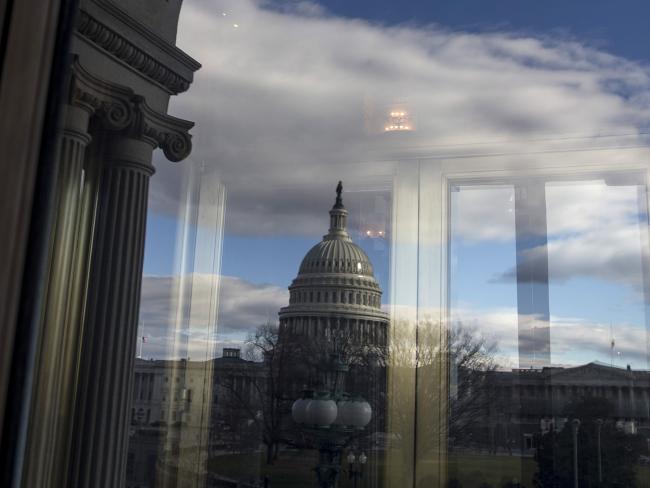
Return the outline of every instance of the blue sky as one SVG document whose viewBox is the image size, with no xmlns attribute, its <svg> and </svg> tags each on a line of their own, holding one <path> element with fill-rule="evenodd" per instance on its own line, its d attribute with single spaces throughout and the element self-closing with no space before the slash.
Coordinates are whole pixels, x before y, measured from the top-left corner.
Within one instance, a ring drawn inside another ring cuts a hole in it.
<svg viewBox="0 0 650 488">
<path fill-rule="evenodd" d="M 391 104 L 403 103 L 416 114 L 417 130 L 407 138 L 392 138 L 394 145 L 463 148 L 486 142 L 499 152 L 498 141 L 514 141 L 508 150 L 526 150 L 532 140 L 579 136 L 588 141 L 609 133 L 634 134 L 650 122 L 649 30 L 647 26 L 650 3 L 639 1 L 513 1 L 460 0 L 443 2 L 327 1 L 319 3 L 240 0 L 186 0 L 179 28 L 179 46 L 204 64 L 190 91 L 172 99 L 171 112 L 195 122 L 192 159 L 203 162 L 223 182 L 227 195 L 221 274 L 232 279 L 222 287 L 230 307 L 219 316 L 230 337 L 241 337 L 286 301 L 286 291 L 305 253 L 326 233 L 336 180 L 345 180 L 354 240 L 369 254 L 388 302 L 390 246 L 382 239 L 361 239 L 364 229 L 390 222 L 391 198 L 383 202 L 378 195 L 389 195 L 394 167 L 361 164 L 386 145 L 372 128 Z M 489 229 L 490 214 L 460 215 L 467 224 L 460 232 L 454 252 L 458 265 L 452 292 L 456 305 L 488 317 L 516 307 L 515 285 L 493 279 L 514 266 L 514 246 L 502 221 Z M 593 257 L 593 273 L 582 260 L 574 275 L 563 276 L 551 285 L 551 313 L 569 324 L 574 319 L 608 324 L 614 314 L 639 328 L 642 319 L 633 286 L 611 269 L 632 269 L 636 248 L 619 252 L 632 266 Z M 181 178 L 164 176 L 152 185 L 144 274 L 161 277 L 173 272 L 177 213 L 169 191 Z M 607 224 L 619 233 L 600 244 L 614 247 L 632 231 L 615 224 L 630 214 L 624 196 L 610 196 L 610 210 L 583 211 L 584 203 L 570 202 L 574 222 L 588 223 L 574 231 L 593 245 Z M 581 245 L 556 215 L 568 253 Z M 594 212 L 608 215 L 604 220 L 593 219 Z M 475 207 L 490 209 L 485 202 L 474 202 Z M 560 258 L 559 268 L 573 268 Z"/>
<path fill-rule="evenodd" d="M 266 238 L 231 235 L 226 235 L 224 241 L 224 259 L 222 265 L 222 273 L 231 276 L 237 276 L 247 280 L 259 283 L 267 283 L 283 287 L 288 286 L 295 277 L 302 259 L 309 249 L 320 241 L 320 236 L 308 237 L 297 236 Z M 388 262 L 389 254 L 388 244 L 381 238 L 378 243 L 373 239 L 359 237 L 357 232 L 355 240 L 369 256 L 375 267 L 375 274 L 383 289 L 388 291 Z M 322 219 L 323 225 L 323 235 L 327 233 L 327 214 L 324 210 Z"/>
<path fill-rule="evenodd" d="M 455 0 L 451 1 L 435 0 L 402 2 L 382 0 L 325 0 L 320 3 L 333 14 L 388 24 L 409 23 L 437 23 L 449 29 L 480 32 L 507 31 L 524 33 L 528 35 L 555 36 L 565 36 L 599 48 L 613 54 L 631 59 L 650 61 L 650 32 L 647 21 L 650 16 L 650 3 L 644 0 L 544 0 Z"/>
<path fill-rule="evenodd" d="M 611 338 L 615 341 L 614 358 L 617 365 L 631 364 L 634 368 L 646 368 L 645 349 L 645 319 L 641 290 L 641 236 L 638 225 L 648 218 L 637 213 L 637 192 L 635 187 L 609 187 L 598 180 L 588 183 L 546 187 L 546 206 L 548 233 L 549 302 L 551 329 L 551 361 L 555 364 L 574 364 L 597 360 L 609 363 L 611 356 Z M 459 321 L 468 321 L 484 333 L 486 337 L 499 343 L 500 352 L 516 365 L 517 349 L 517 287 L 510 271 L 515 268 L 514 213 L 511 188 L 472 187 L 452 193 L 451 216 L 452 231 L 450 300 L 452 317 Z M 492 204 L 481 220 L 475 218 L 475 206 L 488 201 Z M 487 239 L 480 227 L 501 229 L 500 234 Z M 627 268 L 621 273 L 615 268 L 623 262 L 614 262 L 624 254 Z M 495 311 L 501 311 L 495 323 Z M 468 227 L 467 221 L 478 228 Z M 598 197 L 606 201 L 599 204 Z"/>
<path fill-rule="evenodd" d="M 235 276 L 256 283 L 270 284 L 281 287 L 287 287 L 295 277 L 303 256 L 327 233 L 330 202 L 324 202 L 320 220 L 322 231 L 311 236 L 292 235 L 267 237 L 263 236 L 239 235 L 235 233 L 225 233 L 223 243 L 223 260 L 221 266 L 221 273 L 228 276 Z M 173 217 L 154 213 L 148 217 L 148 232 L 150 237 L 146 242 L 144 269 L 144 274 L 162 276 L 174 273 L 175 237 L 178 232 L 178 220 Z M 355 240 L 369 256 L 375 267 L 375 275 L 384 290 L 388 290 L 388 268 L 389 246 L 385 239 L 365 237 L 359 229 L 349 228 Z M 196 272 L 207 272 L 207 269 L 197 269 Z"/>
</svg>

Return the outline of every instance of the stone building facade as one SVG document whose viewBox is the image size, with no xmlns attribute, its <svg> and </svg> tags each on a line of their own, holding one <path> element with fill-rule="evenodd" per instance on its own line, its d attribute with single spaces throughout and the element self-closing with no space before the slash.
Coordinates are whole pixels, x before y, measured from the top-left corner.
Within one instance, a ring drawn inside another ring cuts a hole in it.
<svg viewBox="0 0 650 488">
<path fill-rule="evenodd" d="M 474 420 L 474 426 L 460 439 L 455 439 L 458 447 L 487 449 L 493 452 L 518 452 L 528 456 L 534 453 L 536 436 L 552 430 L 562 430 L 569 419 L 571 405 L 586 399 L 604 399 L 611 407 L 609 416 L 602 420 L 614 423 L 620 429 L 630 434 L 639 433 L 650 439 L 650 371 L 620 368 L 596 362 L 574 367 L 546 367 L 539 369 L 517 369 L 509 371 L 492 371 L 480 374 L 485 376 L 482 388 L 458 390 L 457 396 L 473 396 L 474 401 L 481 402 L 485 407 Z"/>
<path fill-rule="evenodd" d="M 184 449 L 195 453 L 193 457 L 208 456 L 214 452 L 240 449 L 244 446 L 258 448 L 259 437 L 252 427 L 252 418 L 256 415 L 260 396 L 257 390 L 265 382 L 266 370 L 263 363 L 243 359 L 239 349 L 225 348 L 222 357 L 207 361 L 167 360 L 152 360 L 136 359 L 133 392 L 133 401 L 130 413 L 130 438 L 126 474 L 127 488 L 151 488 L 160 484 L 169 477 L 169 471 L 180 468 L 175 465 L 180 451 Z M 176 479 L 177 486 L 185 486 L 182 479 Z M 193 479 L 187 479 L 188 486 L 193 486 Z M 202 416 L 206 410 L 209 414 L 208 420 Z M 205 390 L 211 392 L 211 396 L 204 395 Z M 209 478 L 209 473 L 205 473 L 205 478 Z"/>
</svg>

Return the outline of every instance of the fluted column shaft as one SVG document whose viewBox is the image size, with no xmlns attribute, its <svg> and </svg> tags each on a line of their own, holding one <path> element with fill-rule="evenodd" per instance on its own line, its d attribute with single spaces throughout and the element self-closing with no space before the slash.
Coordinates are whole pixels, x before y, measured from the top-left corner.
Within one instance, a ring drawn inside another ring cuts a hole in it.
<svg viewBox="0 0 650 488">
<path fill-rule="evenodd" d="M 60 484 L 65 474 L 65 442 L 70 430 L 69 420 L 72 415 L 72 406 L 70 399 L 75 385 L 73 372 L 76 355 L 72 343 L 78 334 L 78 306 L 71 283 L 74 279 L 79 264 L 78 239 L 81 232 L 83 209 L 83 170 L 86 148 L 91 139 L 88 133 L 90 112 L 87 107 L 66 105 L 64 128 L 60 146 L 54 208 L 56 208 L 50 243 L 50 261 L 43 318 L 42 335 L 39 342 L 35 369 L 30 429 L 27 436 L 26 450 L 27 466 L 42 466 L 40 470 L 27 470 L 24 474 L 24 486 L 38 486 L 44 488 Z"/>
<path fill-rule="evenodd" d="M 129 410 L 133 388 L 132 372 L 134 364 L 146 224 L 146 215 L 149 180 L 154 171 L 151 162 L 153 145 L 144 141 L 118 135 L 109 137 L 104 147 L 92 256 L 84 330 L 76 418 L 76 427 L 71 465 L 70 486 L 87 488 L 118 487 L 124 484 L 128 440 Z"/>
</svg>

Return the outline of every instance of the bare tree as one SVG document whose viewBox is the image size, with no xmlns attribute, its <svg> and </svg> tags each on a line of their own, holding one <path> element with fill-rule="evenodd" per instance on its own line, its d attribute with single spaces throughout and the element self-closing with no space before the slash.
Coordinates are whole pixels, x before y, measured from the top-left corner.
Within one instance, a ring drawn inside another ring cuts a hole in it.
<svg viewBox="0 0 650 488">
<path fill-rule="evenodd" d="M 393 331 L 387 357 L 389 367 L 392 371 L 393 381 L 414 382 L 413 378 L 418 377 L 417 387 L 413 386 L 411 395 L 400 395 L 393 393 L 389 400 L 390 435 L 408 436 L 414 427 L 415 395 L 418 394 L 418 404 L 427 405 L 427 414 L 432 420 L 418 426 L 419 437 L 429 450 L 445 450 L 449 439 L 452 445 L 467 443 L 471 438 L 469 434 L 487 427 L 493 391 L 489 386 L 497 366 L 495 358 L 497 351 L 497 344 L 489 341 L 477 328 L 470 328 L 459 322 L 452 327 L 444 327 L 434 318 L 425 317 L 418 321 L 405 319 L 392 324 Z M 393 385 L 394 390 L 401 391 L 400 385 Z"/>
<path fill-rule="evenodd" d="M 250 411 L 255 409 L 256 413 L 254 418 L 260 429 L 262 441 L 266 448 L 266 462 L 271 465 L 277 459 L 279 447 L 287 438 L 286 414 L 289 410 L 291 400 L 286 397 L 286 386 L 289 379 L 290 349 L 284 346 L 279 339 L 279 330 L 276 324 L 268 323 L 259 327 L 248 336 L 246 355 L 249 360 L 262 363 L 263 375 L 257 375 L 251 379 L 253 394 L 238 400 Z"/>
<path fill-rule="evenodd" d="M 362 344 L 344 330 L 330 331 L 315 337 L 297 334 L 283 335 L 277 325 L 268 323 L 257 328 L 247 337 L 245 357 L 249 362 L 249 368 L 241 370 L 240 374 L 246 376 L 246 388 L 241 387 L 241 382 L 233 377 L 221 379 L 221 386 L 229 391 L 229 400 L 226 408 L 231 416 L 252 420 L 257 427 L 262 442 L 266 448 L 266 461 L 271 465 L 276 459 L 281 445 L 309 447 L 300 431 L 290 418 L 291 405 L 305 390 L 322 391 L 344 391 L 363 396 L 370 402 L 374 410 L 373 421 L 365 433 L 381 429 L 384 416 L 386 347 L 374 344 Z M 333 367 L 333 357 L 345 364 L 350 370 L 337 378 Z M 260 368 L 252 368 L 254 363 Z"/>
<path fill-rule="evenodd" d="M 420 343 L 414 355 L 414 344 L 407 340 L 394 340 L 389 346 L 361 343 L 344 331 L 338 331 L 316 337 L 296 335 L 282 337 L 278 325 L 268 323 L 259 327 L 248 336 L 245 357 L 260 367 L 247 370 L 249 388 L 243 389 L 233 382 L 231 386 L 232 408 L 254 422 L 262 442 L 265 446 L 267 463 L 272 464 L 277 458 L 280 446 L 285 445 L 308 447 L 290 416 L 291 404 L 306 390 L 338 390 L 364 396 L 373 406 L 373 419 L 363 435 L 385 431 L 386 410 L 388 403 L 386 381 L 387 368 L 435 368 L 444 362 L 454 370 L 450 391 L 442 391 L 439 384 L 423 384 L 418 387 L 418 394 L 422 396 L 421 401 L 433 405 L 441 401 L 448 405 L 447 421 L 435 427 L 436 431 L 429 434 L 451 439 L 455 445 L 467 444 L 476 432 L 488 431 L 489 407 L 493 402 L 490 384 L 492 371 L 496 370 L 496 344 L 490 342 L 475 329 L 458 324 L 444 335 L 445 340 L 423 339 L 424 334 L 441 334 L 441 330 L 421 324 Z M 390 399 L 391 416 L 405 415 L 404 423 L 413 414 L 406 397 L 401 407 L 398 399 Z M 335 386 L 331 358 L 333 354 L 350 368 L 340 383 Z"/>
<path fill-rule="evenodd" d="M 449 411 L 448 436 L 457 444 L 477 442 L 481 439 L 471 438 L 478 433 L 486 431 L 491 407 L 495 401 L 491 384 L 491 372 L 497 369 L 494 357 L 497 350 L 496 342 L 490 342 L 475 328 L 465 328 L 461 322 L 449 331 L 448 348 L 449 363 L 453 373 L 451 385 Z"/>
</svg>

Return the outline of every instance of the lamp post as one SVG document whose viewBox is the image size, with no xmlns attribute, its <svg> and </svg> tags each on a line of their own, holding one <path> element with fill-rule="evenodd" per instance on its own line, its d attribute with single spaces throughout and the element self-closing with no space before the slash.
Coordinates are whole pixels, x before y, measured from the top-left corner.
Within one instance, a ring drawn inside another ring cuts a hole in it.
<svg viewBox="0 0 650 488">
<path fill-rule="evenodd" d="M 603 420 L 599 418 L 596 420 L 597 434 L 597 450 L 598 472 L 598 478 L 599 484 L 602 484 L 602 463 L 601 440 L 601 431 L 603 423 Z"/>
<path fill-rule="evenodd" d="M 363 476 L 363 468 L 367 460 L 367 456 L 362 452 L 360 456 L 356 457 L 354 453 L 350 452 L 347 458 L 348 464 L 348 472 L 349 478 L 353 480 L 353 488 L 357 488 L 358 482 Z"/>
<path fill-rule="evenodd" d="M 364 429 L 370 421 L 372 416 L 372 409 L 369 403 L 361 397 L 353 397 L 338 388 L 340 376 L 348 371 L 347 365 L 342 362 L 338 356 L 333 355 L 334 374 L 334 386 L 332 391 L 325 391 L 315 392 L 311 390 L 304 391 L 302 398 L 296 400 L 292 406 L 292 418 L 313 441 L 318 446 L 319 454 L 319 464 L 313 469 L 316 473 L 319 488 L 336 488 L 341 467 L 341 454 L 346 443 L 353 434 Z M 364 464 L 367 459 L 364 454 Z"/>
<path fill-rule="evenodd" d="M 573 459 L 574 481 L 574 488 L 579 488 L 578 475 L 578 432 L 580 424 L 580 419 L 573 419 L 572 423 L 573 443 Z"/>
</svg>

